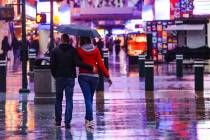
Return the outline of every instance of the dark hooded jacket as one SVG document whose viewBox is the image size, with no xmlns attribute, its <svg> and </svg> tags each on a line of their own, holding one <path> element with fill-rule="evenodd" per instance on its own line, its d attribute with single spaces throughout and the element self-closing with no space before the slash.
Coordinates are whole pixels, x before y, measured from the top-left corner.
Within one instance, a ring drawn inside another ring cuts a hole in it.
<svg viewBox="0 0 210 140">
<path fill-rule="evenodd" d="M 51 55 L 51 71 L 54 78 L 61 77 L 67 77 L 75 78 L 76 76 L 76 66 L 78 66 L 90 71 L 92 71 L 93 67 L 90 65 L 82 63 L 78 56 L 76 49 L 71 46 L 72 45 L 66 44 L 60 44 L 59 47 L 53 49 Z"/>
</svg>

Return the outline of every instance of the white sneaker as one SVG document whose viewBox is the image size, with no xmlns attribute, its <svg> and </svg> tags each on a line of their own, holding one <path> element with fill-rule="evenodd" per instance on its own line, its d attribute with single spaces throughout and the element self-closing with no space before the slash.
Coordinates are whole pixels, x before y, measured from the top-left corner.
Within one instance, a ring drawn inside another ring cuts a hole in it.
<svg viewBox="0 0 210 140">
<path fill-rule="evenodd" d="M 85 120 L 85 126 L 88 127 L 94 127 L 94 121 L 92 120 L 93 121 Z"/>
</svg>

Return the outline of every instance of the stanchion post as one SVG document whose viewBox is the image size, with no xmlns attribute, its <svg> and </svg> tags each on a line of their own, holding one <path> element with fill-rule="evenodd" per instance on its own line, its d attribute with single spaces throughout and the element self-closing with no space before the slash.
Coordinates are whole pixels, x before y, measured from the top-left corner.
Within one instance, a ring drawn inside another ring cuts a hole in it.
<svg viewBox="0 0 210 140">
<path fill-rule="evenodd" d="M 202 60 L 195 60 L 194 63 L 194 81 L 195 85 L 194 83 L 195 89 L 197 91 L 203 91 L 204 89 L 204 80 L 203 76 L 204 70 L 204 61 Z"/>
<path fill-rule="evenodd" d="M 109 53 L 107 48 L 103 48 L 102 50 L 103 54 L 104 63 L 107 69 L 109 69 L 109 60 L 108 62 Z"/>
<path fill-rule="evenodd" d="M 30 49 L 29 51 L 29 55 L 28 53 L 29 59 L 29 72 L 33 72 L 34 64 L 36 57 L 36 53 L 34 52 L 30 52 Z"/>
<path fill-rule="evenodd" d="M 104 79 L 103 74 L 101 70 L 99 70 L 99 81 L 97 89 L 97 91 L 104 91 Z"/>
<path fill-rule="evenodd" d="M 28 88 L 27 73 L 27 56 L 25 56 L 29 53 L 25 53 L 28 51 L 26 43 L 26 11 L 25 13 L 26 9 L 26 0 L 22 0 L 22 49 L 21 47 L 22 55 L 22 87 L 19 91 L 19 93 L 28 93 L 31 91 Z"/>
<path fill-rule="evenodd" d="M 0 92 L 6 92 L 6 76 L 7 66 L 6 63 L 7 65 L 6 59 L 4 55 L 5 54 L 0 54 Z"/>
<path fill-rule="evenodd" d="M 101 70 L 99 70 L 99 81 L 97 89 L 97 91 L 104 91 L 104 78 L 103 74 Z M 104 63 L 107 69 L 109 69 L 109 64 L 108 59 L 109 55 L 108 50 L 107 48 L 103 48 L 102 51 L 102 53 L 103 57 L 102 55 Z"/>
<path fill-rule="evenodd" d="M 144 71 L 145 67 L 144 69 L 145 61 L 145 55 L 141 54 L 140 54 L 138 58 L 139 62 L 139 77 L 144 77 L 145 75 L 145 71 L 144 73 L 145 69 Z"/>
<path fill-rule="evenodd" d="M 152 60 L 146 60 L 145 63 L 145 91 L 153 91 L 154 89 L 154 61 Z"/>
<path fill-rule="evenodd" d="M 176 57 L 176 76 L 179 77 L 183 77 L 183 55 L 181 54 L 177 54 Z"/>
</svg>

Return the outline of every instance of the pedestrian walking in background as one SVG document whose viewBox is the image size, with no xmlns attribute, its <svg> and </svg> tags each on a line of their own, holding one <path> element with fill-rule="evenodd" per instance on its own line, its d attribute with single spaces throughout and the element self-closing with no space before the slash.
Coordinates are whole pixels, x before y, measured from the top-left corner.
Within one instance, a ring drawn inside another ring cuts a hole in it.
<svg viewBox="0 0 210 140">
<path fill-rule="evenodd" d="M 65 90 L 66 103 L 65 116 L 65 126 L 66 128 L 70 128 L 70 124 L 72 119 L 73 103 L 73 91 L 75 83 L 76 73 L 76 66 L 82 67 L 84 69 L 89 72 L 93 71 L 93 67 L 90 65 L 82 63 L 78 57 L 76 49 L 71 45 L 69 43 L 70 40 L 68 35 L 64 33 L 61 37 L 61 44 L 57 47 L 52 50 L 51 55 L 51 68 L 52 76 L 55 78 L 56 82 L 56 93 L 55 114 L 55 118 L 56 126 L 61 126 L 62 116 L 62 109 L 63 91 Z"/>
<path fill-rule="evenodd" d="M 115 43 L 115 52 L 118 57 L 120 50 L 120 44 L 121 42 L 119 38 L 117 38 L 114 43 Z"/>
<path fill-rule="evenodd" d="M 29 49 L 30 47 L 30 49 L 34 49 L 34 50 L 36 54 L 37 57 L 39 53 L 39 42 L 36 36 L 34 39 L 32 35 L 31 37 L 31 41 Z"/>
<path fill-rule="evenodd" d="M 107 39 L 109 40 L 108 43 L 108 47 L 110 52 L 112 53 L 113 51 L 113 37 L 111 36 Z"/>
<path fill-rule="evenodd" d="M 104 43 L 102 39 L 103 38 L 100 38 L 97 43 L 97 46 L 99 50 L 101 55 L 102 55 L 102 51 L 104 47 Z"/>
<path fill-rule="evenodd" d="M 1 48 L 3 52 L 4 57 L 8 60 L 10 60 L 10 58 L 8 58 L 8 52 L 11 48 L 8 41 L 8 37 L 6 36 L 5 35 L 2 41 L 2 48 Z"/>
<path fill-rule="evenodd" d="M 100 53 L 99 49 L 92 44 L 91 42 L 91 38 L 89 37 L 81 37 L 80 40 L 80 47 L 78 48 L 77 49 L 79 56 L 82 60 L 84 63 L 92 65 L 97 68 L 96 69 L 93 73 L 82 68 L 79 68 L 79 74 L 78 78 L 79 84 L 82 90 L 84 96 L 85 102 L 86 112 L 85 119 L 85 123 L 87 127 L 92 127 L 94 126 L 93 117 L 93 110 L 92 108 L 93 104 L 93 100 L 94 94 L 96 90 L 98 85 L 99 77 L 98 70 L 100 69 L 108 80 L 108 81 L 111 86 L 112 82 L 110 78 L 109 73 L 104 64 Z"/>
<path fill-rule="evenodd" d="M 17 70 L 18 65 L 20 56 L 20 48 L 21 44 L 17 39 L 15 36 L 13 36 L 11 46 L 13 50 L 13 57 L 14 55 L 13 64 L 13 70 Z"/>
</svg>

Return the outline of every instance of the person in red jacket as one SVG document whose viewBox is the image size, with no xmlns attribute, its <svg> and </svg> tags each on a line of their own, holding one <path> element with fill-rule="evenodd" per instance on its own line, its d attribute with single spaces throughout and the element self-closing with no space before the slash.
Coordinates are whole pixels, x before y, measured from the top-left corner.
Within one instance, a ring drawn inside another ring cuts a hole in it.
<svg viewBox="0 0 210 140">
<path fill-rule="evenodd" d="M 104 64 L 100 53 L 99 49 L 94 46 L 91 42 L 91 38 L 89 37 L 80 37 L 80 47 L 78 48 L 77 49 L 78 54 L 82 61 L 82 62 L 93 66 L 96 69 L 91 72 L 83 68 L 79 68 L 79 72 L 78 81 L 83 93 L 85 101 L 86 112 L 85 121 L 86 119 L 85 123 L 87 127 L 92 127 L 94 126 L 93 119 L 93 108 L 92 110 L 93 100 L 94 94 L 98 85 L 99 77 L 99 72 L 98 74 L 99 69 L 101 70 L 105 77 L 106 77 L 109 84 L 110 86 L 112 83 L 109 73 Z"/>
</svg>

